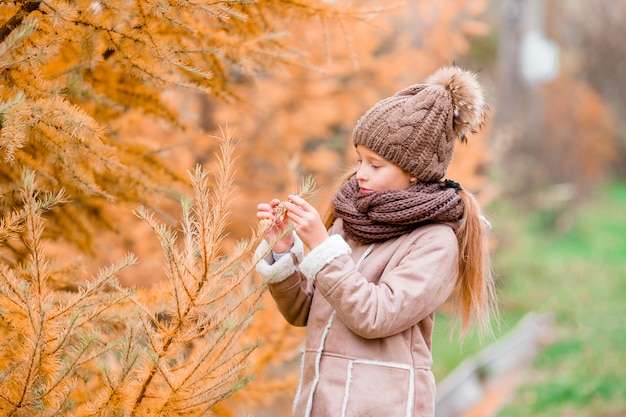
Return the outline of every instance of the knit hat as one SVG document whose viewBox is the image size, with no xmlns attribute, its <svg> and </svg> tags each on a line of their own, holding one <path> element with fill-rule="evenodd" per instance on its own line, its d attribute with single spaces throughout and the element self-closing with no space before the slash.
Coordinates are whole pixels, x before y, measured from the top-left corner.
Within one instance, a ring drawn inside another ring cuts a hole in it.
<svg viewBox="0 0 626 417">
<path fill-rule="evenodd" d="M 437 181 L 443 178 L 454 153 L 455 138 L 466 143 L 466 134 L 470 132 L 475 133 L 484 123 L 488 107 L 485 102 L 482 89 L 477 80 L 475 74 L 453 66 L 447 66 L 439 69 L 420 84 L 413 84 L 392 96 L 378 102 L 360 118 L 353 132 L 353 142 L 355 146 L 360 144 L 370 149 L 395 164 L 422 182 Z"/>
</svg>

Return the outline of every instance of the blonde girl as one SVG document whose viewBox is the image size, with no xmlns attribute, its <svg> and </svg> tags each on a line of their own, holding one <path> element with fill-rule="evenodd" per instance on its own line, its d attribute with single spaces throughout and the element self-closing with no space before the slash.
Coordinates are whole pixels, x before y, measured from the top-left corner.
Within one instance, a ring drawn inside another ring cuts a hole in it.
<svg viewBox="0 0 626 417">
<path fill-rule="evenodd" d="M 293 407 L 295 417 L 434 417 L 435 382 L 431 370 L 431 339 L 434 323 L 434 312 L 448 300 L 453 300 L 458 312 L 462 335 L 473 322 L 486 329 L 496 301 L 487 245 L 488 226 L 473 196 L 454 181 L 444 179 L 457 139 L 461 141 L 481 127 L 485 119 L 487 106 L 475 75 L 457 67 L 443 67 L 426 79 L 378 102 L 361 117 L 354 129 L 352 139 L 359 160 L 356 172 L 347 179 L 335 195 L 331 214 L 325 223 L 316 209 L 298 195 L 292 195 L 283 203 L 277 199 L 258 205 L 257 218 L 271 225 L 264 243 L 257 250 L 257 271 L 270 280 L 270 290 L 279 310 L 288 322 L 296 326 L 307 326 L 299 383 Z M 284 214 L 277 215 L 279 205 L 283 207 Z"/>
</svg>

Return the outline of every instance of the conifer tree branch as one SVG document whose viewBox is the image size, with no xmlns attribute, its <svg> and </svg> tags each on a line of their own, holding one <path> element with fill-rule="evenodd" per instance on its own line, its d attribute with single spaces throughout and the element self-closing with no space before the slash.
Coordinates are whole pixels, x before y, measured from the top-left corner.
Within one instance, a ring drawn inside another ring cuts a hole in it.
<svg viewBox="0 0 626 417">
<path fill-rule="evenodd" d="M 130 296 L 130 290 L 121 288 L 113 281 L 116 275 L 124 269 L 137 263 L 137 257 L 133 254 L 129 253 L 123 260 L 101 271 L 94 280 L 88 281 L 86 285 L 80 288 L 78 293 L 68 302 L 64 306 L 60 306 L 49 314 L 49 318 L 53 320 L 82 308 L 93 301 L 102 303 L 101 296 L 101 292 L 106 286 L 111 285 L 117 290 L 119 296 L 106 304 L 114 304 L 127 298 Z"/>
<path fill-rule="evenodd" d="M 145 319 L 141 320 L 154 356 L 145 378 L 141 382 L 132 413 L 138 413 L 145 399 L 154 388 L 153 379 L 158 375 L 163 378 L 170 390 L 170 394 L 160 393 L 168 398 L 163 407 L 175 399 L 187 380 L 192 377 L 202 379 L 205 373 L 200 371 L 206 361 L 215 358 L 214 369 L 224 366 L 229 360 L 239 356 L 236 352 L 237 334 L 242 331 L 244 324 L 255 310 L 254 306 L 260 298 L 260 292 L 250 291 L 248 295 L 243 294 L 236 297 L 236 302 L 226 304 L 226 309 L 219 308 L 212 314 L 210 322 L 200 318 L 204 316 L 196 303 L 199 295 L 197 291 L 187 291 L 184 305 L 178 294 L 178 286 L 185 288 L 187 279 L 192 275 L 188 272 L 196 269 L 184 265 L 179 259 L 188 259 L 195 262 L 195 257 L 188 253 L 184 257 L 176 250 L 174 234 L 155 221 L 152 215 L 144 210 L 139 210 L 140 217 L 146 219 L 159 238 L 166 254 L 171 289 L 178 318 L 167 328 L 167 332 L 159 335 L 153 334 Z M 190 233 L 204 245 L 208 242 L 219 242 L 223 233 L 223 217 L 227 212 L 225 203 L 229 181 L 226 177 L 231 175 L 231 168 L 223 166 L 228 162 L 226 158 L 218 161 L 221 167 L 217 175 L 217 190 L 207 193 L 208 185 L 206 174 L 197 169 L 193 179 L 196 201 L 189 205 L 189 210 L 183 207 L 183 214 L 188 216 L 183 230 Z M 209 341 L 205 357 L 193 368 L 185 366 L 187 377 L 181 379 L 175 375 L 180 371 L 168 367 L 166 359 L 170 355 L 174 355 L 179 346 L 186 345 L 190 340 L 206 338 L 205 342 Z M 224 288 L 220 285 L 214 287 L 219 281 L 207 281 L 207 272 L 203 273 L 205 278 L 198 282 L 198 291 L 206 289 L 207 293 L 218 289 L 220 294 L 235 289 L 238 282 L 240 285 L 252 266 L 250 262 L 246 268 L 240 269 L 237 262 L 227 261 L 233 270 L 224 269 L 218 279 L 229 283 Z M 212 257 L 215 249 L 211 248 L 197 258 L 206 271 L 210 271 L 206 257 Z M 235 318 L 235 312 L 249 304 L 243 317 Z M 186 246 L 188 250 L 196 250 L 196 241 L 187 240 Z M 211 272 L 211 277 L 219 277 Z M 209 207 L 217 212 L 210 212 Z M 193 335 L 190 339 L 186 334 Z M 183 199 L 183 206 L 187 205 Z M 201 285 L 202 281 L 208 285 Z"/>
<path fill-rule="evenodd" d="M 103 379 L 105 383 L 105 387 L 101 390 L 99 394 L 94 396 L 80 406 L 77 411 L 77 415 L 83 416 L 87 415 L 92 416 L 102 416 L 109 415 L 106 410 L 112 408 L 111 404 L 117 396 L 123 395 L 125 385 L 130 379 L 130 377 L 135 369 L 140 357 L 134 348 L 136 342 L 135 335 L 135 327 L 129 326 L 128 334 L 121 353 L 121 360 L 120 362 L 121 368 L 120 372 L 115 376 L 112 371 L 105 368 L 102 371 Z"/>
<path fill-rule="evenodd" d="M 37 21 L 26 21 L 21 23 L 21 26 L 11 31 L 9 35 L 4 38 L 0 43 L 0 57 L 2 57 L 19 44 L 19 41 L 28 37 L 37 29 Z M 6 68 L 14 64 L 13 60 L 7 59 L 3 59 L 0 63 L 0 69 Z M 0 128 L 2 125 L 2 121 L 0 118 Z M 0 114 L 4 112 L 0 110 Z"/>
<path fill-rule="evenodd" d="M 36 369 L 41 359 L 41 354 L 43 343 L 43 336 L 42 332 L 43 328 L 43 323 L 40 323 L 40 331 L 34 333 L 35 339 L 30 344 L 31 349 L 28 353 L 26 366 L 27 370 L 22 386 L 20 390 L 20 396 L 18 400 L 12 404 L 13 408 L 8 415 L 10 417 L 14 415 L 22 408 L 27 407 L 27 397 L 31 390 L 37 378 L 37 374 Z"/>
<path fill-rule="evenodd" d="M 49 380 L 44 389 L 42 389 L 38 395 L 31 400 L 34 402 L 42 400 L 53 392 L 64 383 L 67 383 L 68 377 L 72 375 L 78 367 L 82 357 L 88 352 L 96 341 L 95 337 L 89 337 L 85 338 L 79 338 L 79 344 L 71 347 L 68 352 L 69 355 L 65 358 L 63 366 L 58 370 L 57 374 L 52 376 Z M 90 358 L 93 359 L 94 355 Z"/>
<path fill-rule="evenodd" d="M 10 18 L 5 24 L 0 27 L 0 42 L 3 42 L 10 33 L 16 28 L 21 25 L 24 20 L 28 15 L 36 10 L 38 10 L 41 4 L 41 1 L 28 1 L 23 3 L 21 8 L 17 12 L 17 13 Z"/>
<path fill-rule="evenodd" d="M 23 313 L 27 313 L 27 297 L 19 288 L 19 282 L 13 270 L 12 270 L 6 265 L 2 264 L 0 267 L 0 277 L 5 285 L 0 285 L 0 292 L 5 298 L 9 302 Z"/>
</svg>

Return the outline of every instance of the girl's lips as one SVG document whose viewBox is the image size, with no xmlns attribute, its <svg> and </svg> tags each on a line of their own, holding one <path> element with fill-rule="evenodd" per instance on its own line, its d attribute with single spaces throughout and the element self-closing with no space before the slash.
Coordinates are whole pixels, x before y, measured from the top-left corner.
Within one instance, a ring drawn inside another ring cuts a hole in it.
<svg viewBox="0 0 626 417">
<path fill-rule="evenodd" d="M 361 187 L 360 190 L 362 194 L 367 194 L 372 192 L 372 190 L 365 188 Z"/>
</svg>

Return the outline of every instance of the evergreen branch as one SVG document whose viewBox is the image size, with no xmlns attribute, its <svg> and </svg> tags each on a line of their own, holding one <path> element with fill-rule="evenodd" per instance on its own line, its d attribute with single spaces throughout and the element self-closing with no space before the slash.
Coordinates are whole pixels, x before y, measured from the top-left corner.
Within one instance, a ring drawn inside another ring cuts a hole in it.
<svg viewBox="0 0 626 417">
<path fill-rule="evenodd" d="M 153 82 L 176 87 L 181 87 L 200 92 L 206 92 L 206 88 L 200 86 L 194 83 L 171 79 L 160 75 L 149 69 L 158 67 L 154 66 L 151 67 L 147 65 L 143 66 L 135 59 L 127 55 L 124 51 L 123 46 L 110 37 L 110 40 L 116 51 L 120 53 L 129 69 L 136 69 L 140 79 L 142 75 Z M 207 80 L 211 78 L 208 76 Z"/>
<path fill-rule="evenodd" d="M 191 308 L 196 307 L 196 294 L 193 293 L 194 290 L 189 288 L 185 278 L 189 270 L 179 259 L 179 257 L 173 257 L 171 261 L 168 265 L 168 271 L 171 271 L 168 275 L 172 281 L 172 287 L 174 288 L 179 322 L 182 322 L 184 319 L 183 315 Z M 182 287 L 185 298 L 180 297 L 178 287 Z"/>
<path fill-rule="evenodd" d="M 191 199 L 186 196 L 182 196 L 180 200 L 181 204 L 181 224 L 183 240 L 183 252 L 186 256 L 184 261 L 185 265 L 193 265 L 194 263 L 196 248 L 194 237 L 194 230 L 191 215 L 191 206 L 192 202 Z M 193 271 L 187 271 L 190 275 L 194 276 L 194 280 L 198 279 L 195 277 Z"/>
<path fill-rule="evenodd" d="M 303 3 L 296 0 L 283 0 L 282 3 L 292 6 L 301 10 L 305 14 L 340 18 L 349 17 L 355 20 L 362 21 L 367 21 L 371 19 L 371 17 L 385 12 L 389 12 L 400 7 L 402 3 L 398 2 L 390 5 L 371 8 L 353 9 L 341 9 L 329 6 L 314 6 L 309 3 Z"/>
<path fill-rule="evenodd" d="M 67 182 L 88 195 L 92 194 L 103 198 L 111 202 L 116 199 L 104 190 L 95 182 L 95 178 L 91 172 L 84 170 L 78 171 L 76 168 L 80 166 L 75 159 L 69 161 L 68 156 L 73 157 L 74 153 L 68 153 L 68 149 L 56 143 L 54 139 L 56 135 L 52 134 L 46 126 L 40 126 L 39 133 L 48 140 L 41 141 L 44 146 L 54 153 L 58 158 L 55 162 L 64 168 L 62 171 L 69 177 Z M 58 129 L 57 133 L 63 131 Z M 97 152 L 95 149 L 90 152 Z M 38 135 L 33 135 L 34 139 Z"/>
<path fill-rule="evenodd" d="M 31 13 L 39 9 L 42 1 L 28 1 L 23 3 L 21 9 L 6 22 L 0 29 L 0 42 L 4 42 L 7 37 L 19 26 L 23 24 L 22 23 L 27 17 Z"/>
<path fill-rule="evenodd" d="M 187 88 L 195 91 L 206 92 L 207 89 L 195 83 L 182 81 L 168 78 L 157 74 L 148 68 L 158 68 L 158 66 L 141 66 L 136 58 L 130 56 L 126 53 L 121 41 L 128 40 L 132 41 L 136 49 L 138 44 L 144 45 L 149 56 L 150 51 L 160 50 L 155 40 L 149 35 L 149 42 L 139 36 L 134 36 L 131 34 L 118 31 L 110 27 L 106 27 L 92 22 L 77 20 L 76 23 L 93 28 L 96 31 L 101 31 L 107 34 L 112 45 L 115 49 L 124 59 L 126 65 L 137 70 L 139 74 L 143 74 L 154 82 L 162 83 L 168 85 Z M 214 76 L 209 72 L 189 66 L 177 60 L 168 59 L 165 55 L 159 54 L 160 59 L 191 74 L 198 75 L 201 79 L 209 80 Z M 120 37 L 120 41 L 116 41 L 113 35 Z M 211 51 L 204 51 L 204 53 L 211 53 Z"/>
<path fill-rule="evenodd" d="M 135 328 L 130 326 L 128 335 L 123 349 L 121 362 L 122 368 L 117 378 L 105 369 L 103 369 L 103 377 L 106 383 L 106 387 L 101 390 L 101 395 L 94 395 L 91 400 L 82 405 L 81 409 L 95 409 L 91 415 L 103 416 L 110 414 L 105 412 L 107 407 L 118 394 L 123 393 L 124 384 L 130 377 L 135 366 L 140 358 L 140 355 L 135 351 L 134 346 L 136 342 L 135 335 Z"/>
<path fill-rule="evenodd" d="M 193 306 L 195 297 L 187 286 L 183 277 L 185 275 L 180 271 L 185 271 L 185 267 L 180 267 L 179 257 L 175 249 L 176 233 L 168 228 L 167 226 L 158 222 L 154 218 L 154 214 L 150 212 L 144 207 L 139 207 L 136 215 L 148 223 L 157 236 L 162 247 L 165 255 L 168 273 L 167 275 L 171 283 L 174 297 L 176 301 L 176 305 L 178 320 L 180 322 L 184 321 L 184 316 L 186 309 L 181 303 L 183 300 L 178 291 L 180 283 L 187 296 L 187 302 Z"/>
<path fill-rule="evenodd" d="M 244 331 L 247 326 L 243 326 L 240 324 L 250 319 L 257 310 L 257 308 L 250 308 L 243 317 L 243 318 L 237 321 L 237 325 L 231 327 L 223 325 L 223 321 L 226 321 L 226 318 L 231 316 L 231 315 L 236 309 L 232 308 L 222 321 L 220 331 L 216 338 L 212 339 L 210 344 L 206 346 L 205 350 L 207 357 L 209 353 L 218 358 L 223 357 L 225 351 L 231 347 L 233 343 L 237 340 L 236 337 L 237 334 Z M 230 342 L 225 343 L 221 351 L 215 352 L 214 350 L 222 341 L 227 339 L 230 335 Z M 224 362 L 219 361 L 213 365 L 213 369 L 219 368 Z M 252 304 L 257 306 L 261 296 L 260 293 Z M 193 377 L 193 373 L 189 373 L 189 378 Z M 199 381 L 195 381 L 193 384 L 197 383 Z M 230 330 L 234 328 L 234 332 Z"/>
<path fill-rule="evenodd" d="M 63 416 L 67 415 L 73 405 L 73 401 L 69 398 L 73 392 L 74 386 L 70 383 L 74 381 L 69 381 L 67 389 L 64 390 L 62 399 L 57 399 L 58 406 L 56 410 L 49 414 L 50 417 Z M 50 411 L 50 407 L 48 407 L 48 412 Z"/>
<path fill-rule="evenodd" d="M 185 72 L 199 77 L 202 79 L 208 80 L 212 78 L 212 74 L 196 67 L 191 65 L 188 65 L 179 60 L 169 56 L 166 50 L 164 53 L 159 44 L 154 38 L 149 29 L 150 25 L 149 24 L 150 20 L 143 9 L 141 1 L 138 3 L 139 14 L 143 20 L 142 25 L 146 27 L 144 32 L 152 45 L 153 50 L 157 52 L 157 57 L 168 63 L 171 67 L 178 68 Z M 188 32 L 194 33 L 194 30 L 180 21 L 171 17 L 166 17 L 170 22 L 175 24 L 173 26 L 179 25 L 188 29 Z"/>
<path fill-rule="evenodd" d="M 171 281 L 178 312 L 178 320 L 182 322 L 184 313 L 183 312 L 195 306 L 196 290 L 189 287 L 186 277 L 191 273 L 190 269 L 185 265 L 183 260 L 176 248 L 175 241 L 176 234 L 164 226 L 162 230 L 162 234 L 159 237 L 166 252 L 168 277 Z M 182 291 L 186 298 L 183 298 L 179 291 L 179 287 L 182 287 Z"/>
<path fill-rule="evenodd" d="M 111 308 L 124 299 L 129 297 L 128 293 L 117 296 L 106 302 L 106 300 L 99 301 L 94 304 L 99 307 L 91 306 L 81 306 L 78 313 L 73 316 L 63 329 L 60 335 L 49 339 L 46 343 L 50 344 L 56 341 L 56 347 L 52 347 L 49 351 L 50 354 L 55 354 L 65 346 L 78 329 L 91 322 L 105 311 Z"/>
<path fill-rule="evenodd" d="M 0 133 L 0 149 L 4 149 L 6 153 L 4 160 L 12 163 L 15 151 L 23 146 L 27 139 L 26 136 L 27 127 L 23 120 L 25 116 L 24 95 L 23 91 L 18 91 L 12 98 L 6 101 L 0 100 L 0 127 L 2 130 Z"/>
<path fill-rule="evenodd" d="M 137 263 L 137 259 L 134 254 L 128 253 L 125 259 L 99 272 L 95 280 L 88 281 L 86 286 L 80 287 L 78 293 L 72 297 L 72 299 L 63 306 L 61 306 L 49 314 L 50 320 L 54 320 L 70 312 L 80 309 L 99 294 L 103 290 L 105 286 L 111 284 L 115 276 L 122 270 Z M 128 290 L 124 290 L 115 285 L 115 287 L 118 291 L 122 291 L 122 296 L 116 300 L 120 301 L 128 296 Z"/>
<path fill-rule="evenodd" d="M 162 351 L 162 347 L 159 347 L 159 342 L 157 339 L 160 335 L 156 332 L 151 327 L 152 322 L 147 321 L 145 316 L 140 315 L 140 322 L 142 326 L 144 331 L 144 335 L 147 339 L 149 348 L 153 353 L 155 355 L 160 355 Z M 149 372 L 152 373 L 153 369 Z M 155 339 L 155 335 L 157 336 Z"/>
<path fill-rule="evenodd" d="M 234 313 L 243 307 L 248 303 L 254 306 L 258 305 L 262 296 L 262 291 L 257 291 L 251 290 L 248 295 L 241 297 L 239 302 L 230 306 L 231 307 L 220 314 L 221 320 L 216 320 L 215 315 L 207 316 L 207 320 L 199 323 L 200 330 L 197 333 L 194 338 L 203 338 L 212 331 L 218 328 L 218 326 L 223 326 L 223 322 L 234 315 Z M 259 308 L 257 307 L 249 307 L 243 317 L 238 320 L 238 322 L 244 322 L 252 317 Z M 248 300 L 254 295 L 257 297 L 252 301 Z"/>
<path fill-rule="evenodd" d="M 216 190 L 209 191 L 205 173 L 197 168 L 192 180 L 196 197 L 195 203 L 191 205 L 189 210 L 183 207 L 183 212 L 187 213 L 189 220 L 185 220 L 184 230 L 193 233 L 194 239 L 198 239 L 205 245 L 200 257 L 205 272 L 198 284 L 198 290 L 202 289 L 209 270 L 207 259 L 215 256 L 212 247 L 205 246 L 208 241 L 214 244 L 220 239 L 224 225 L 224 217 L 228 214 L 227 203 L 232 175 L 232 165 L 228 164 L 232 150 L 224 140 L 222 144 L 223 158 L 219 160 L 220 166 Z M 184 329 L 191 320 L 198 315 L 197 308 L 192 305 L 182 306 L 176 297 L 178 320 L 161 338 L 158 344 L 143 318 L 142 320 L 149 342 L 156 356 L 151 364 L 146 377 L 142 382 L 132 413 L 138 412 L 157 373 L 164 377 L 173 395 L 178 390 L 169 374 L 169 369 L 164 361 L 169 352 L 175 352 L 174 346 L 184 343 Z M 146 219 L 159 238 L 164 247 L 170 268 L 170 284 L 174 292 L 185 279 L 185 271 L 178 268 L 180 255 L 174 248 L 175 241 L 154 220 L 152 214 L 139 211 L 140 216 Z M 237 321 L 231 326 L 222 324 L 217 336 L 209 346 L 217 347 L 221 340 L 227 342 L 216 352 L 220 356 L 227 349 L 231 349 L 236 340 L 227 334 L 235 334 L 234 329 L 241 331 L 241 322 Z M 246 297 L 237 303 L 229 304 L 229 315 L 241 306 Z M 187 240 L 187 248 L 193 251 L 196 242 Z M 245 275 L 240 273 L 234 281 L 241 283 Z M 189 293 L 190 299 L 195 303 L 195 293 Z M 187 258 L 192 260 L 191 254 L 187 252 Z M 209 206 L 208 202 L 215 203 Z"/>
<path fill-rule="evenodd" d="M 38 24 L 39 23 L 35 20 L 27 22 L 23 22 L 18 30 L 13 30 L 10 34 L 4 41 L 0 42 L 0 57 L 4 56 L 8 52 L 14 48 L 23 39 L 29 37 L 32 33 L 36 31 Z M 0 69 L 6 68 L 15 63 L 11 61 L 2 59 L 0 62 Z"/>
<path fill-rule="evenodd" d="M 210 236 L 213 238 L 208 240 L 215 245 L 224 234 L 227 225 L 226 220 L 229 216 L 229 212 L 232 202 L 233 185 L 235 176 L 234 164 L 236 160 L 233 155 L 236 142 L 230 131 L 225 131 L 220 127 L 222 135 L 220 139 L 220 152 L 217 156 L 219 170 L 215 176 L 217 183 L 213 193 L 213 199 L 206 201 L 202 200 L 200 206 L 204 203 L 210 201 L 213 210 L 209 216 L 210 222 Z M 203 258 L 204 264 L 213 263 L 214 258 L 210 256 Z M 209 272 L 207 267 L 204 272 Z"/>
<path fill-rule="evenodd" d="M 227 358 L 228 362 L 232 361 L 237 357 L 236 362 L 224 373 L 216 376 L 214 379 L 218 381 L 216 385 L 209 385 L 208 387 L 198 390 L 194 390 L 194 397 L 190 400 L 195 401 L 188 406 L 195 407 L 203 404 L 207 404 L 207 410 L 230 395 L 236 390 L 240 388 L 238 385 L 247 383 L 248 377 L 244 376 L 243 379 L 239 377 L 245 362 L 256 347 L 256 345 L 250 345 Z M 229 387 L 233 388 L 234 385 L 234 389 L 222 389 L 225 387 Z M 207 385 L 206 384 L 199 385 L 203 387 Z"/>
<path fill-rule="evenodd" d="M 31 400 L 34 402 L 41 401 L 63 383 L 66 382 L 68 377 L 72 375 L 79 366 L 82 356 L 86 354 L 97 340 L 94 336 L 90 337 L 83 337 L 79 339 L 79 344 L 71 347 L 70 352 L 74 354 L 65 358 L 61 367 L 58 371 L 50 380 L 45 389 L 43 389 Z"/>
<path fill-rule="evenodd" d="M 202 384 L 202 390 L 194 391 L 194 395 L 182 404 L 175 408 L 175 411 L 181 414 L 186 414 L 195 409 L 202 406 L 204 410 L 198 411 L 198 415 L 205 415 L 210 409 L 242 387 L 252 379 L 249 376 L 239 377 L 240 369 L 233 367 L 230 371 L 217 377 L 217 384 L 207 386 Z M 242 362 L 248 359 L 249 353 L 242 358 Z"/>
<path fill-rule="evenodd" d="M 219 266 L 217 271 L 212 274 L 215 276 L 222 276 L 229 270 L 233 268 L 239 268 L 240 270 L 235 274 L 235 279 L 230 281 L 230 284 L 222 288 L 220 292 L 207 300 L 202 301 L 201 305 L 209 306 L 218 302 L 233 292 L 237 287 L 241 285 L 246 278 L 254 271 L 256 264 L 251 261 L 243 262 L 240 257 L 234 256 L 225 263 Z M 251 253 L 263 238 L 262 235 L 258 235 L 253 239 L 247 241 L 242 253 Z"/>
<path fill-rule="evenodd" d="M 39 327 L 41 330 L 35 333 L 35 340 L 30 341 L 31 349 L 28 356 L 27 373 L 23 381 L 23 385 L 20 391 L 20 396 L 18 400 L 12 404 L 13 408 L 7 417 L 11 417 L 14 415 L 22 408 L 26 405 L 26 399 L 34 382 L 37 378 L 37 371 L 36 373 L 37 366 L 40 362 L 41 354 L 43 347 L 43 317 L 41 317 L 41 322 Z"/>
<path fill-rule="evenodd" d="M 81 360 L 76 360 L 74 368 L 78 369 L 82 366 L 92 361 L 101 357 L 105 354 L 113 350 L 113 349 L 120 343 L 116 341 L 112 341 L 114 342 L 108 343 L 101 348 Z"/>
<path fill-rule="evenodd" d="M 176 328 L 165 337 L 162 342 L 160 347 L 157 347 L 157 343 L 152 337 L 152 333 L 142 315 L 141 322 L 151 345 L 153 351 L 156 355 L 156 358 L 151 362 L 151 366 L 145 379 L 141 384 L 141 389 L 135 400 L 132 413 L 135 414 L 146 397 L 146 393 L 154 378 L 158 369 L 157 363 L 168 351 L 174 341 L 175 335 L 182 322 L 177 323 Z"/>
<path fill-rule="evenodd" d="M 235 276 L 235 279 L 230 281 L 228 285 L 222 288 L 220 292 L 208 300 L 202 301 L 201 305 L 210 305 L 218 302 L 228 295 L 244 282 L 243 281 L 254 271 L 256 264 L 250 261 L 243 262 L 242 259 L 243 254 L 253 252 L 263 238 L 259 233 L 254 238 L 245 242 L 243 247 L 239 249 L 241 254 L 229 258 L 224 262 L 218 265 L 217 269 L 210 274 L 215 277 L 231 276 Z M 237 269 L 236 274 L 231 270 Z M 232 271 L 229 273 L 226 271 Z"/>
<path fill-rule="evenodd" d="M 234 179 L 234 161 L 232 157 L 235 143 L 231 134 L 223 131 L 220 140 L 220 152 L 217 156 L 218 160 L 218 172 L 215 176 L 217 183 L 213 189 L 208 185 L 207 174 L 197 165 L 193 175 L 189 174 L 192 180 L 192 186 L 196 197 L 191 207 L 192 215 L 190 229 L 196 232 L 201 243 L 199 261 L 202 269 L 199 273 L 201 278 L 198 282 L 198 291 L 201 290 L 209 273 L 209 266 L 215 262 L 218 252 L 214 249 L 219 247 L 227 226 L 225 220 L 228 216 L 231 202 L 232 186 Z"/>
<path fill-rule="evenodd" d="M 182 379 L 179 385 L 179 390 L 183 390 L 185 385 L 189 385 L 189 390 L 195 394 L 187 402 L 187 406 L 183 408 L 179 408 L 176 410 L 181 411 L 187 408 L 194 408 L 206 403 L 206 399 L 200 401 L 199 398 L 203 396 L 213 395 L 217 391 L 224 391 L 222 387 L 229 386 L 233 383 L 231 379 L 241 373 L 244 363 L 257 346 L 256 344 L 252 344 L 233 351 L 232 347 L 237 343 L 239 335 L 245 330 L 241 329 L 237 332 L 225 332 L 229 337 L 222 350 L 215 354 L 214 347 L 209 347 L 205 349 L 203 354 L 192 360 L 196 363 L 191 369 L 187 371 L 187 376 Z M 198 375 L 200 369 L 211 357 L 220 358 L 208 368 Z M 219 369 L 228 363 L 229 366 L 226 372 L 217 373 Z M 215 384 L 207 384 L 207 375 L 213 380 L 218 382 Z M 187 384 L 195 374 L 195 380 Z M 228 351 L 232 351 L 232 354 L 224 354 Z M 201 390 L 196 388 L 201 386 Z"/>
<path fill-rule="evenodd" d="M 130 295 L 128 298 L 130 302 L 134 305 L 139 308 L 139 313 L 140 317 L 145 316 L 149 321 L 156 329 L 159 332 L 164 332 L 167 330 L 158 319 L 150 310 L 150 309 L 143 304 L 134 296 Z M 120 291 L 121 289 L 115 289 Z M 144 328 L 148 328 L 144 326 Z"/>
<path fill-rule="evenodd" d="M 168 365 L 165 363 L 165 359 L 162 357 L 158 357 L 154 362 L 156 368 L 159 372 L 159 374 L 165 382 L 169 388 L 172 393 L 175 389 L 174 382 L 172 381 L 176 378 L 170 373 Z M 160 397 L 166 396 L 162 393 L 161 393 Z"/>
<path fill-rule="evenodd" d="M 0 264 L 0 277 L 5 285 L 0 285 L 0 293 L 17 308 L 23 312 L 27 312 L 27 296 L 21 292 L 19 288 L 19 284 L 14 272 L 6 264 Z"/>
<path fill-rule="evenodd" d="M 208 301 L 202 303 L 202 305 L 209 306 L 216 304 L 219 301 L 233 292 L 254 269 L 254 265 L 251 263 L 249 263 L 247 268 L 242 272 L 238 274 L 238 278 L 229 286 L 223 289 L 221 293 L 212 298 Z M 232 313 L 239 307 L 245 303 L 247 297 L 243 298 L 229 311 Z M 257 294 L 257 297 L 260 298 L 263 291 L 257 291 L 247 296 L 249 297 L 253 294 Z"/>
</svg>

